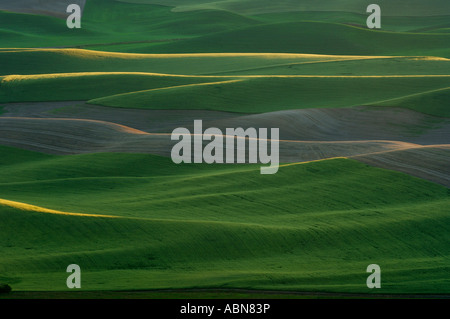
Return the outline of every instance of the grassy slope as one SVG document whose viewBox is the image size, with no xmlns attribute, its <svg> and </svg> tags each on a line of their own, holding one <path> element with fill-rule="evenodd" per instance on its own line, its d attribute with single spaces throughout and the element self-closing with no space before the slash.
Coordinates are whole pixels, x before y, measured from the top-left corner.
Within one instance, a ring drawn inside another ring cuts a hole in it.
<svg viewBox="0 0 450 319">
<path fill-rule="evenodd" d="M 3 198 L 74 212 L 106 213 L 121 216 L 138 217 L 113 219 L 68 216 L 25 211 L 0 205 L 1 245 L 1 280 L 11 283 L 16 289 L 35 290 L 65 290 L 65 268 L 70 263 L 77 263 L 83 268 L 83 289 L 133 289 L 197 287 L 227 287 L 367 292 L 365 267 L 371 263 L 380 263 L 383 273 L 383 288 L 376 291 L 382 293 L 449 293 L 448 276 L 449 246 L 447 225 L 448 189 L 399 173 L 373 168 L 357 162 L 343 159 L 282 167 L 277 175 L 269 176 L 259 175 L 259 166 L 176 166 L 167 159 L 144 155 L 104 154 L 58 157 L 1 147 L 2 163 L 0 191 Z"/>
<path fill-rule="evenodd" d="M 35 74 L 58 73 L 87 72 L 145 72 L 179 74 L 221 73 L 236 70 L 256 69 L 289 65 L 293 64 L 329 61 L 352 60 L 352 57 L 291 54 L 208 54 L 173 55 L 131 54 L 93 51 L 78 49 L 2 49 L 0 53 L 0 71 L 2 75 L 17 74 Z M 412 59 L 406 63 L 404 70 L 410 69 L 410 72 L 419 71 L 419 67 L 414 67 L 415 63 L 431 72 L 439 73 L 447 70 L 445 61 L 421 61 L 417 63 Z M 409 58 L 399 58 L 405 61 Z M 355 57 L 356 59 L 365 57 Z"/>
<path fill-rule="evenodd" d="M 147 73 L 67 73 L 65 74 L 49 74 L 32 76 L 18 76 L 14 75 L 5 77 L 0 81 L 0 102 L 46 101 L 79 100 L 86 100 L 109 95 L 142 90 L 152 88 L 158 88 L 211 81 L 215 78 L 207 78 L 183 76 L 171 76 Z"/>
<path fill-rule="evenodd" d="M 169 7 L 141 4 L 124 3 L 107 0 L 93 0 L 86 3 L 81 30 L 68 30 L 63 19 L 49 17 L 0 12 L 0 33 L 2 37 L 1 47 L 69 47 L 90 45 L 94 48 L 112 51 L 161 52 L 297 52 L 306 53 L 427 55 L 450 56 L 448 46 L 448 33 L 438 34 L 404 34 L 367 30 L 364 25 L 364 11 L 358 15 L 345 13 L 338 19 L 336 13 L 294 13 L 257 16 L 244 16 L 227 11 L 209 10 L 182 12 L 171 12 Z M 448 27 L 444 16 L 436 17 L 420 17 L 416 20 L 402 17 L 398 18 L 388 18 L 385 30 L 402 31 L 429 31 Z M 364 26 L 361 29 L 347 26 L 340 23 L 350 23 Z M 440 13 L 445 14 L 441 7 Z"/>
<path fill-rule="evenodd" d="M 428 55 L 446 57 L 450 57 L 449 34 L 427 34 L 399 33 L 383 31 L 376 31 L 338 24 L 333 24 L 321 22 L 292 22 L 263 25 L 250 27 L 239 30 L 226 31 L 191 39 L 182 40 L 171 43 L 144 44 L 142 48 L 133 49 L 138 53 L 182 53 L 205 52 L 275 52 L 298 53 L 372 55 Z"/>
<path fill-rule="evenodd" d="M 19 74 L 23 75 L 32 74 L 86 72 L 146 72 L 170 74 L 198 75 L 205 74 L 215 75 L 219 74 L 230 75 L 314 75 L 391 75 L 450 74 L 450 60 L 437 58 L 419 57 L 404 57 L 378 58 L 370 56 L 309 55 L 295 54 L 208 54 L 165 55 L 113 53 L 93 51 L 78 49 L 0 49 L 0 71 L 2 75 Z"/>
<path fill-rule="evenodd" d="M 450 60 L 437 58 L 437 59 L 426 57 L 402 57 L 380 58 L 372 58 L 368 56 L 367 59 L 353 59 L 329 61 L 314 62 L 308 63 L 309 62 L 290 63 L 282 65 L 276 65 L 264 67 L 235 70 L 213 74 L 222 75 L 354 75 L 358 76 L 375 75 L 383 76 L 396 75 L 445 75 L 450 73 Z"/>
<path fill-rule="evenodd" d="M 254 78 L 244 77 L 214 77 L 174 76 L 144 73 L 89 73 L 83 74 L 69 73 L 65 74 L 26 76 L 6 76 L 0 82 L 0 102 L 88 100 L 93 104 L 117 107 L 159 109 L 202 109 L 257 113 L 288 109 L 322 107 L 345 107 L 366 104 L 375 104 L 409 95 L 448 87 L 450 77 L 382 77 L 378 78 L 350 77 L 281 77 L 264 76 Z M 447 116 L 446 103 L 434 108 L 433 115 Z M 425 113 L 429 106 L 425 103 L 417 103 L 414 109 Z M 404 103 L 397 106 L 411 107 Z"/>
<path fill-rule="evenodd" d="M 442 29 L 437 29 L 436 32 L 443 33 L 450 33 L 450 28 L 440 28 Z"/>
<path fill-rule="evenodd" d="M 66 265 L 77 262 L 83 267 L 83 289 L 138 289 L 200 286 L 369 292 L 365 285 L 367 264 L 377 263 L 382 267 L 383 288 L 377 293 L 414 292 L 449 293 L 448 189 L 403 174 L 377 169 L 349 160 L 337 160 L 285 167 L 269 179 L 259 174 L 259 166 L 174 166 L 169 160 L 147 155 L 102 154 L 58 157 L 0 147 L 0 197 L 66 211 L 124 216 L 119 219 L 95 218 L 45 214 L 0 205 L 0 282 L 10 282 L 15 289 L 65 290 Z M 302 22 L 282 23 L 275 17 L 245 17 L 225 12 L 171 13 L 168 8 L 120 4 L 89 0 L 82 30 L 66 30 L 64 21 L 51 18 L 0 13 L 2 47 L 67 46 L 128 41 L 145 43 L 97 47 L 142 52 L 177 52 L 255 50 L 265 51 L 324 52 L 358 54 L 401 54 L 450 56 L 447 34 L 398 34 L 364 30 L 333 23 Z M 298 102 L 321 106 L 332 97 L 337 105 L 366 103 L 448 86 L 448 79 L 413 79 L 369 81 L 354 80 L 339 84 L 329 79 L 296 80 L 269 78 L 206 86 L 194 86 L 111 97 L 102 101 L 129 106 L 157 107 L 148 103 L 180 105 L 188 99 L 205 108 L 228 108 L 230 104 L 255 111 L 254 105 L 262 105 L 258 112 L 279 109 L 281 100 L 289 107 L 298 107 Z M 86 99 L 145 89 L 202 82 L 202 78 L 107 74 L 74 76 L 33 78 L 19 77 L 1 84 L 1 101 L 32 101 L 51 100 Z M 61 72 L 82 72 L 99 68 L 105 71 L 153 69 L 153 61 L 134 59 L 69 58 L 64 55 L 33 55 L 22 52 L 21 61 L 48 61 L 46 66 L 35 65 L 36 73 L 49 73 L 48 64 L 58 70 L 70 63 L 70 69 Z M 269 67 L 267 61 L 252 59 L 244 63 L 211 61 L 203 69 L 226 73 L 236 66 L 244 74 L 251 68 Z M 352 62 L 354 66 L 336 65 L 331 72 L 381 72 L 378 64 Z M 430 94 L 396 101 L 401 105 L 423 111 L 429 100 Z M 443 115 L 448 99 L 446 91 L 431 96 L 434 114 Z M 392 23 L 392 29 L 409 31 L 428 28 L 431 24 L 422 21 L 416 25 Z M 28 72 L 17 60 L 1 74 Z M 289 66 L 270 65 L 272 74 L 292 74 Z M 441 62 L 425 66 L 423 72 L 446 72 Z M 412 72 L 409 62 L 396 70 L 385 64 L 383 72 Z M 186 59 L 157 66 L 175 71 Z M 327 93 L 319 98 L 302 94 L 311 90 Z M 194 65 L 182 66 L 186 72 L 198 72 Z M 256 26 L 262 19 L 275 24 L 268 26 Z M 169 42 L 178 38 L 198 37 L 194 39 Z M 348 101 L 349 94 L 355 94 L 356 98 Z M 251 12 L 251 5 L 241 9 Z M 7 59 L 14 62 L 15 53 Z M 320 72 L 329 72 L 325 65 Z M 297 72 L 313 70 L 306 67 Z"/>
<path fill-rule="evenodd" d="M 231 76 L 254 75 L 399 75 L 449 75 L 449 63 L 447 59 L 408 57 L 378 58 L 374 57 L 271 54 L 225 54 L 155 55 L 125 54 L 66 49 L 36 50 L 0 50 L 0 66 L 5 74 L 33 74 L 59 72 L 69 73 L 34 76 L 13 76 L 0 78 L 0 102 L 40 101 L 53 100 L 74 100 L 100 98 L 92 103 L 110 106 L 140 108 L 188 108 L 225 110 L 247 112 L 261 112 L 293 108 L 316 107 L 335 107 L 374 103 L 449 86 L 448 78 L 431 78 L 333 79 L 317 78 L 313 79 L 279 78 L 264 77 L 259 79 L 245 79 L 240 82 L 207 86 L 177 87 L 165 90 L 125 93 L 190 84 L 234 80 L 228 77 L 194 77 L 128 73 L 120 74 L 107 72 L 130 72 L 142 70 L 152 72 L 195 74 L 213 74 Z M 423 100 L 414 107 L 404 103 L 398 105 L 430 114 L 427 100 Z M 444 104 L 434 108 L 433 115 L 447 116 Z M 100 74 L 69 74 L 72 72 L 105 72 Z M 52 96 L 46 93 L 52 89 Z"/>
<path fill-rule="evenodd" d="M 430 90 L 448 87 L 450 79 L 449 77 L 397 77 L 365 78 L 339 77 L 335 78 L 325 77 L 296 77 L 290 78 L 265 76 L 257 78 L 246 78 L 236 81 L 230 81 L 205 85 L 191 85 L 125 94 L 91 100 L 89 103 L 108 106 L 156 109 L 203 109 L 250 113 L 258 113 L 289 109 L 324 107 L 346 107 L 367 104 L 376 104 L 376 102 Z M 421 111 L 428 106 L 418 104 L 416 110 Z M 445 114 L 445 107 L 441 106 L 441 111 Z"/>
<path fill-rule="evenodd" d="M 320 1 L 310 0 L 279 0 L 275 2 L 270 0 L 223 0 L 223 1 L 209 0 L 119 0 L 123 2 L 138 3 L 159 4 L 175 6 L 177 11 L 184 10 L 189 10 L 205 8 L 213 8 L 224 9 L 245 14 L 264 12 L 317 11 L 347 11 L 351 12 L 364 13 L 367 6 L 372 3 L 368 0 L 342 0 L 338 2 L 331 0 L 324 0 Z M 411 16 L 434 15 L 445 13 L 450 15 L 450 6 L 446 0 L 430 0 L 425 3 L 420 0 L 399 0 L 395 1 L 385 0 L 380 0 L 377 2 L 383 9 L 383 14 L 389 16 Z"/>
<path fill-rule="evenodd" d="M 449 61 L 445 59 L 422 57 L 406 57 L 378 58 L 374 57 L 271 54 L 216 54 L 156 55 L 124 54 L 67 49 L 35 50 L 0 50 L 0 66 L 5 74 L 33 74 L 59 72 L 70 72 L 59 74 L 0 77 L 0 102 L 97 99 L 91 103 L 110 106 L 121 107 L 162 109 L 185 108 L 224 110 L 246 112 L 259 112 L 308 107 L 337 107 L 376 103 L 426 91 L 448 87 L 450 81 L 444 77 L 404 78 L 278 78 L 267 76 L 253 79 L 245 78 L 241 81 L 207 86 L 178 87 L 191 84 L 230 81 L 244 75 L 371 75 L 449 75 Z M 206 77 L 127 73 L 140 70 L 153 72 L 194 74 L 213 74 L 229 76 Z M 423 100 L 415 106 L 409 106 L 404 103 L 397 105 L 430 114 L 427 100 Z M 432 114 L 447 116 L 445 104 L 433 108 Z M 175 87 L 169 89 L 148 91 L 154 88 Z M 77 74 L 71 72 L 103 72 Z M 431 96 L 425 94 L 424 99 Z"/>
<path fill-rule="evenodd" d="M 434 90 L 430 92 L 420 93 L 409 96 L 403 97 L 382 102 L 377 104 L 383 106 L 396 107 L 401 107 L 410 109 L 424 113 L 432 115 L 450 117 L 450 88 L 446 88 L 441 90 Z"/>
<path fill-rule="evenodd" d="M 48 47 L 75 46 L 101 43 L 166 41 L 233 29 L 253 25 L 259 22 L 246 17 L 223 11 L 177 13 L 170 12 L 170 8 L 162 6 L 128 4 L 107 0 L 89 0 L 86 5 L 83 16 L 81 29 L 67 29 L 65 20 L 52 17 L 4 12 L 0 10 L 0 33 L 2 37 L 1 47 Z"/>
<path fill-rule="evenodd" d="M 269 13 L 252 16 L 253 18 L 265 23 L 289 22 L 308 21 L 319 21 L 331 23 L 347 24 L 366 28 L 366 21 L 368 16 L 365 12 L 353 13 L 349 12 L 327 11 L 296 11 L 273 13 Z M 422 16 L 387 16 L 383 13 L 382 18 L 382 30 L 386 31 L 405 32 L 421 32 L 426 30 L 435 33 L 439 33 L 437 30 L 450 26 L 448 15 Z M 444 14 L 442 11 L 440 14 Z"/>
<path fill-rule="evenodd" d="M 206 52 L 278 52 L 332 54 L 362 54 L 377 55 L 381 54 L 400 55 L 431 55 L 449 57 L 448 38 L 448 32 L 437 33 L 442 29 L 448 28 L 448 16 L 442 16 L 430 18 L 419 18 L 417 22 L 412 18 L 392 18 L 391 26 L 384 27 L 380 30 L 369 30 L 359 15 L 357 23 L 353 16 L 337 18 L 332 18 L 338 14 L 336 13 L 329 18 L 330 13 L 310 13 L 286 16 L 282 14 L 252 17 L 260 23 L 237 28 L 229 28 L 221 32 L 209 33 L 188 39 L 179 38 L 178 41 L 163 41 L 148 43 L 121 43 L 87 46 L 86 48 L 109 51 L 148 53 L 167 53 Z"/>
</svg>

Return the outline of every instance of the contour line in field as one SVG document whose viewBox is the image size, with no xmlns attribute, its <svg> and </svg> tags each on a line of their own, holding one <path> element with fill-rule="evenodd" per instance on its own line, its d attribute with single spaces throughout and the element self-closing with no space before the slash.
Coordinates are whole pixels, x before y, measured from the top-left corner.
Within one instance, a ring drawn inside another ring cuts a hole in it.
<svg viewBox="0 0 450 319">
<path fill-rule="evenodd" d="M 120 216 L 106 215 L 87 214 L 83 213 L 72 213 L 49 209 L 41 207 L 20 202 L 13 201 L 2 199 L 0 197 L 0 205 L 11 207 L 26 211 L 32 211 L 36 212 L 53 214 L 62 215 L 75 216 L 86 217 L 109 218 L 121 218 Z"/>
</svg>

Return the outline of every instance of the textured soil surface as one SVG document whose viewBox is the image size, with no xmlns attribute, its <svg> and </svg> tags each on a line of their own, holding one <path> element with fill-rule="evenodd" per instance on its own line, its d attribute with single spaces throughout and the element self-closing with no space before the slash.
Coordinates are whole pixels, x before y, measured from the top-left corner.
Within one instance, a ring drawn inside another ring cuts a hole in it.
<svg viewBox="0 0 450 319">
<path fill-rule="evenodd" d="M 259 114 L 242 114 L 210 111 L 182 110 L 152 110 L 112 108 L 88 105 L 81 101 L 64 102 L 16 103 L 2 105 L 3 113 L 0 117 L 0 143 L 6 145 L 52 154 L 73 154 L 97 152 L 118 152 L 145 153 L 169 156 L 175 142 L 170 139 L 172 130 L 178 127 L 187 127 L 193 134 L 193 121 L 199 119 L 203 119 L 203 129 L 216 126 L 225 134 L 226 128 L 280 128 L 280 163 L 303 162 L 338 157 L 350 157 L 371 165 L 399 171 L 450 187 L 450 166 L 448 160 L 450 153 L 450 120 L 426 115 L 405 109 L 366 107 L 331 109 L 311 109 L 293 110 Z"/>
</svg>

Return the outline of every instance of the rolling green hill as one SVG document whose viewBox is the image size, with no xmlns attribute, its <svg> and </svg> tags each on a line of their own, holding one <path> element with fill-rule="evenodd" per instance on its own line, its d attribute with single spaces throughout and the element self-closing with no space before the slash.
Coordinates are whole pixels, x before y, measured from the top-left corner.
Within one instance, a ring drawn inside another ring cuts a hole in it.
<svg viewBox="0 0 450 319">
<path fill-rule="evenodd" d="M 174 6 L 176 11 L 191 10 L 196 10 L 206 8 L 224 9 L 245 14 L 252 14 L 264 12 L 316 11 L 344 11 L 361 13 L 364 12 L 368 5 L 374 2 L 369 0 L 342 0 L 338 2 L 333 0 L 324 0 L 320 1 L 310 0 L 280 0 L 276 1 L 266 0 L 171 0 L 119 0 L 123 2 L 136 3 L 158 4 Z M 398 0 L 394 1 L 386 0 L 379 0 L 377 2 L 383 10 L 383 14 L 390 16 L 416 16 L 437 15 L 445 13 L 450 15 L 450 6 L 448 2 L 444 0 L 429 0 L 426 3 L 420 0 Z"/>
<path fill-rule="evenodd" d="M 89 104 L 95 104 L 115 107 L 157 109 L 198 109 L 250 113 L 259 113 L 290 109 L 344 107 L 363 105 L 377 105 L 393 99 L 398 99 L 419 93 L 448 88 L 450 79 L 449 75 L 423 76 L 313 76 L 215 76 L 185 76 L 149 73 L 113 72 L 98 73 L 75 73 L 32 75 L 12 75 L 0 78 L 0 102 L 55 101 L 89 100 Z M 435 98 L 425 94 L 419 104 L 407 105 L 408 99 L 403 103 L 395 103 L 391 105 L 409 108 L 432 115 L 448 116 L 445 100 L 440 99 L 435 101 L 436 106 L 431 112 L 426 98 Z"/>
<path fill-rule="evenodd" d="M 103 73 L 70 73 L 60 74 L 26 75 L 22 76 L 16 75 L 7 76 L 0 79 L 0 102 L 50 101 L 79 100 L 88 100 L 93 98 L 139 90 L 153 88 L 157 88 L 210 81 L 214 80 L 214 78 L 193 77 L 185 76 L 166 75 L 147 73 L 131 73 L 111 72 Z"/>
<path fill-rule="evenodd" d="M 336 55 L 280 54 L 257 54 L 253 53 L 243 54 L 222 53 L 218 54 L 135 54 L 104 52 L 76 49 L 0 49 L 0 69 L 1 75 L 9 75 L 18 74 L 22 75 L 64 73 L 97 72 L 144 72 L 170 74 L 197 75 L 422 75 L 441 75 L 450 74 L 450 60 L 441 58 L 425 57 L 344 56 Z"/>
<path fill-rule="evenodd" d="M 282 165 L 276 175 L 260 175 L 260 165 L 174 164 L 171 159 L 147 154 L 100 153 L 57 156 L 0 146 L 0 283 L 7 283 L 19 291 L 66 291 L 67 266 L 74 263 L 81 266 L 83 290 L 92 291 L 204 288 L 231 288 L 381 294 L 450 294 L 449 188 L 419 178 L 367 165 L 353 159 L 339 158 Z M 117 124 L 97 121 L 115 121 L 131 127 L 161 125 L 161 130 L 193 116 L 187 112 L 153 112 L 118 110 L 107 115 L 107 107 L 165 110 L 210 110 L 243 113 L 261 113 L 293 109 L 377 106 L 376 111 L 355 117 L 353 110 L 335 110 L 335 115 L 288 112 L 272 118 L 271 114 L 240 119 L 223 120 L 287 125 L 294 130 L 317 129 L 325 138 L 356 119 L 368 120 L 368 127 L 383 127 L 379 122 L 393 127 L 392 132 L 430 130 L 420 136 L 429 146 L 395 156 L 368 152 L 359 160 L 382 160 L 381 167 L 398 168 L 403 158 L 412 157 L 416 169 L 444 175 L 446 150 L 444 119 L 430 119 L 410 112 L 397 122 L 404 112 L 384 113 L 384 107 L 400 107 L 435 116 L 450 117 L 450 2 L 446 0 L 378 0 L 382 8 L 382 30 L 369 30 L 365 25 L 369 0 L 216 0 L 88 0 L 83 12 L 82 29 L 69 30 L 63 17 L 0 11 L 0 103 L 62 101 L 88 101 L 79 114 L 87 116 L 82 125 L 66 126 L 67 120 L 41 119 L 5 118 L 0 141 L 54 148 L 56 139 L 68 140 L 77 152 L 85 143 L 110 149 L 126 149 L 145 139 L 127 139 L 131 129 L 124 128 L 110 139 L 105 132 Z M 367 265 L 379 264 L 382 272 L 382 289 L 367 289 Z M 36 104 L 0 106 L 10 114 L 32 113 Z M 349 142 L 365 143 L 357 132 L 364 123 L 358 123 L 358 130 L 350 128 L 341 134 Z M 60 111 L 44 103 L 36 107 L 45 109 L 29 116 L 53 116 Z M 391 140 L 392 147 L 417 147 L 422 146 Z M 314 141 L 310 150 L 326 154 L 334 148 L 315 148 Z M 73 105 L 57 116 L 65 116 L 80 105 Z M 419 164 L 429 157 L 433 163 Z"/>
<path fill-rule="evenodd" d="M 91 100 L 87 103 L 107 106 L 155 109 L 202 109 L 249 113 L 261 113 L 288 109 L 344 107 L 372 104 L 386 100 L 435 89 L 445 88 L 449 85 L 450 77 L 345 77 L 296 76 L 290 77 L 262 76 L 260 77 L 242 77 L 236 80 L 231 78 L 224 82 L 214 82 L 204 85 L 190 85 L 123 94 Z M 435 112 L 443 117 L 446 113 L 445 105 Z M 427 110 L 427 105 L 418 104 L 415 110 Z"/>
<path fill-rule="evenodd" d="M 65 20 L 52 17 L 28 14 L 15 13 L 0 11 L 0 31 L 2 35 L 2 41 L 0 47 L 67 47 L 101 43 L 170 41 L 186 37 L 198 36 L 210 33 L 228 30 L 253 25 L 259 23 L 254 19 L 223 11 L 214 11 L 179 13 L 170 12 L 170 8 L 162 6 L 130 4 L 107 0 L 89 0 L 85 6 L 81 29 L 68 29 Z"/>
<path fill-rule="evenodd" d="M 21 74 L 21 75 L 34 74 L 88 72 L 143 72 L 177 74 L 192 75 L 231 72 L 251 73 L 255 70 L 281 67 L 287 67 L 291 65 L 330 61 L 330 62 L 365 59 L 371 59 L 373 57 L 308 55 L 298 54 L 173 54 L 169 55 L 159 54 L 135 54 L 104 52 L 76 49 L 0 49 L 0 69 L 1 75 Z M 398 72 L 416 72 L 420 73 L 425 70 L 434 74 L 449 71 L 447 60 L 426 60 L 416 61 L 417 58 L 411 58 L 409 62 L 406 58 L 398 58 L 402 61 L 408 63 L 402 68 L 398 67 Z"/>
<path fill-rule="evenodd" d="M 142 53 L 183 53 L 206 52 L 267 52 L 331 54 L 356 55 L 424 55 L 450 57 L 450 49 L 448 45 L 450 38 L 450 34 L 402 33 L 369 30 L 346 25 L 321 22 L 290 22 L 255 26 L 236 30 L 221 32 L 196 38 L 167 43 L 142 44 L 142 46 L 133 48 L 133 52 Z M 120 45 L 110 47 L 120 50 Z"/>
<path fill-rule="evenodd" d="M 446 75 L 450 73 L 450 60 L 442 58 L 424 57 L 387 57 L 355 56 L 352 58 L 348 56 L 325 56 L 330 58 L 319 61 L 297 62 L 282 64 L 275 64 L 270 66 L 260 67 L 249 67 L 246 69 L 241 69 L 210 73 L 217 75 L 318 75 L 355 76 L 380 76 L 413 75 Z M 337 59 L 333 60 L 333 57 Z"/>
<path fill-rule="evenodd" d="M 253 18 L 265 23 L 270 23 L 310 21 L 344 24 L 366 28 L 366 22 L 368 15 L 365 10 L 357 13 L 338 11 L 308 11 L 296 11 L 273 13 L 269 13 L 252 16 Z M 386 16 L 384 11 L 382 17 L 382 31 L 408 32 L 419 33 L 425 31 L 435 33 L 445 32 L 439 29 L 450 26 L 449 15 L 443 15 L 445 12 L 440 12 L 439 15 L 427 16 Z"/>
<path fill-rule="evenodd" d="M 99 154 L 68 156 L 53 156 L 1 147 L 0 191 L 2 195 L 0 202 L 1 280 L 9 283 L 17 290 L 65 290 L 66 268 L 71 262 L 81 265 L 83 289 L 90 290 L 208 287 L 298 290 L 313 291 L 370 292 L 365 285 L 367 264 L 378 263 L 382 268 L 383 286 L 377 293 L 448 293 L 448 265 L 450 254 L 447 227 L 448 190 L 444 187 L 399 173 L 373 168 L 352 160 L 340 159 L 283 167 L 271 179 L 259 174 L 259 166 L 191 165 L 176 166 L 168 159 L 147 155 L 119 154 Z M 20 204 L 11 204 L 3 199 L 27 203 L 66 212 L 113 215 L 120 218 L 74 216 L 47 212 L 38 208 L 32 210 Z"/>
<path fill-rule="evenodd" d="M 446 5 L 442 3 L 438 16 L 429 17 L 418 14 L 417 20 L 406 17 L 389 17 L 386 21 L 386 27 L 381 31 L 368 30 L 365 26 L 365 9 L 357 14 L 352 13 L 320 12 L 312 5 L 309 12 L 297 13 L 274 13 L 254 16 L 235 13 L 230 11 L 207 9 L 183 12 L 174 12 L 168 7 L 143 3 L 127 3 L 108 0 L 92 0 L 87 2 L 83 16 L 82 29 L 71 30 L 66 27 L 64 20 L 52 17 L 4 12 L 0 10 L 0 32 L 2 36 L 0 47 L 83 47 L 108 51 L 147 53 L 224 52 L 286 52 L 328 54 L 409 55 L 429 55 L 449 57 L 449 36 L 445 29 L 449 27 Z M 420 33 L 385 32 L 388 31 L 403 31 L 424 32 Z M 249 3 L 243 1 L 228 3 L 233 5 Z M 435 30 L 445 30 L 440 34 L 426 32 L 438 32 Z M 409 3 L 408 10 L 415 6 Z M 424 9 L 416 3 L 416 8 Z M 330 8 L 326 11 L 336 11 Z"/>
<path fill-rule="evenodd" d="M 288 109 L 326 107 L 345 107 L 361 105 L 376 105 L 394 99 L 393 106 L 404 107 L 432 115 L 449 116 L 443 99 L 436 100 L 430 95 L 423 95 L 420 102 L 407 105 L 410 99 L 398 104 L 399 99 L 420 93 L 447 88 L 449 84 L 449 63 L 447 59 L 426 57 L 323 56 L 319 55 L 273 54 L 201 54 L 155 55 L 125 54 L 66 49 L 36 50 L 0 50 L 1 66 L 5 73 L 38 73 L 26 75 L 9 75 L 0 78 L 0 102 L 55 101 L 88 100 L 93 104 L 117 107 L 157 109 L 203 109 L 250 113 L 260 113 Z M 162 71 L 167 73 L 152 73 L 132 72 L 141 70 Z M 198 76 L 194 73 L 214 74 L 218 76 Z M 189 75 L 169 74 L 179 71 Z M 430 109 L 430 103 L 439 104 Z M 50 74 L 37 74 L 46 70 Z M 63 71 L 69 73 L 50 73 Z"/>
<path fill-rule="evenodd" d="M 384 106 L 395 107 L 401 107 L 410 109 L 424 113 L 432 115 L 450 117 L 450 88 L 446 88 L 438 90 L 433 90 L 429 92 L 420 93 L 414 94 L 407 96 L 378 103 L 378 105 Z"/>
</svg>

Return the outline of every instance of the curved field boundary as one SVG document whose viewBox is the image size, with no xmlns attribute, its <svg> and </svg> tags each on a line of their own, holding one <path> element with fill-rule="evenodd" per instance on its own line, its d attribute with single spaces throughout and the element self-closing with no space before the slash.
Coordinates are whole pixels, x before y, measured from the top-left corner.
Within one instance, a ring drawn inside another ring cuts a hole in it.
<svg viewBox="0 0 450 319">
<path fill-rule="evenodd" d="M 123 218 L 119 216 L 108 215 L 94 214 L 76 213 L 73 213 L 56 210 L 49 209 L 41 207 L 20 202 L 13 201 L 2 199 L 0 197 L 0 205 L 6 206 L 14 208 L 25 211 L 43 213 L 62 215 L 73 216 L 86 217 L 109 218 Z"/>
</svg>

